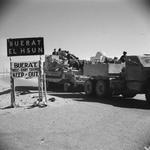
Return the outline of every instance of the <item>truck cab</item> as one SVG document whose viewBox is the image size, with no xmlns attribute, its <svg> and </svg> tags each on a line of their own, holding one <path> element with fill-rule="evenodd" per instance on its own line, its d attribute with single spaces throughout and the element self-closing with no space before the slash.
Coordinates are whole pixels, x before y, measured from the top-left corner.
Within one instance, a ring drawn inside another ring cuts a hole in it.
<svg viewBox="0 0 150 150">
<path fill-rule="evenodd" d="M 150 55 L 144 55 L 142 56 L 128 56 L 126 62 L 125 69 L 125 73 L 126 89 L 129 91 L 136 94 L 146 94 L 146 98 L 147 97 L 150 89 Z"/>
</svg>

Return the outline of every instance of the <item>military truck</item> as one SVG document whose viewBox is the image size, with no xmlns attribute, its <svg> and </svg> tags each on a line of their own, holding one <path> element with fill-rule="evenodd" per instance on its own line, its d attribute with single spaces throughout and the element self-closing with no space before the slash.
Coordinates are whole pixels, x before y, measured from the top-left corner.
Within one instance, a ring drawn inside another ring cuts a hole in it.
<svg viewBox="0 0 150 150">
<path fill-rule="evenodd" d="M 87 79 L 88 77 L 83 76 L 83 71 L 75 68 L 69 67 L 68 62 L 67 60 L 59 59 L 61 58 L 57 55 L 49 55 L 45 57 L 44 67 L 44 71 L 46 75 L 46 81 L 47 89 L 52 90 L 58 90 L 58 89 L 65 92 L 72 91 L 84 91 L 84 83 Z"/>
<path fill-rule="evenodd" d="M 95 95 L 101 98 L 102 97 L 110 97 L 114 95 L 121 95 L 126 98 L 131 98 L 135 96 L 137 95 L 135 94 L 145 94 L 146 99 L 149 104 L 150 102 L 150 55 L 144 55 L 140 56 L 136 56 L 132 55 L 133 56 L 127 56 L 126 61 L 125 63 L 116 64 L 112 63 L 108 63 L 88 64 L 84 65 L 84 75 L 90 76 L 90 78 L 85 82 L 84 86 L 84 90 L 87 95 Z"/>
</svg>

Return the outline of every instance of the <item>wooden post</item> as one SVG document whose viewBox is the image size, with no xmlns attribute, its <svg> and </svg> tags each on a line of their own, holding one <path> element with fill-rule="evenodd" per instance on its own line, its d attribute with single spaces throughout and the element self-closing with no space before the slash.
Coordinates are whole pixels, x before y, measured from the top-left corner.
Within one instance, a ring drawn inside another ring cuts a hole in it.
<svg viewBox="0 0 150 150">
<path fill-rule="evenodd" d="M 47 91 L 46 84 L 46 80 L 45 71 L 43 74 L 43 83 L 44 91 L 45 101 L 47 104 Z"/>
<path fill-rule="evenodd" d="M 41 57 L 40 55 L 39 68 L 39 74 L 38 81 L 39 95 L 39 101 L 40 103 L 43 99 L 42 86 L 42 82 L 40 81 L 42 81 L 41 68 Z"/>
<path fill-rule="evenodd" d="M 15 88 L 14 79 L 12 75 L 12 65 L 11 56 L 10 58 L 10 79 L 11 93 L 11 106 L 12 108 L 16 107 L 15 100 Z"/>
<path fill-rule="evenodd" d="M 39 100 L 38 100 L 40 103 L 41 99 L 41 95 L 40 82 L 40 74 L 38 77 L 38 86 L 39 96 Z"/>
</svg>

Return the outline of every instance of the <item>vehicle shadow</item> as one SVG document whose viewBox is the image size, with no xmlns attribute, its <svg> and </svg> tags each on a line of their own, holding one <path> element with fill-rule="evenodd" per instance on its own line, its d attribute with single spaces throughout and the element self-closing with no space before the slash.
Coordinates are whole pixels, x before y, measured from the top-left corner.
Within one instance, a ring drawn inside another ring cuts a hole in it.
<svg viewBox="0 0 150 150">
<path fill-rule="evenodd" d="M 102 99 L 98 101 L 101 103 L 112 105 L 117 107 L 128 108 L 144 109 L 150 109 L 150 105 L 144 100 L 142 100 L 134 98 L 128 98 L 128 99 L 121 97 L 113 97 L 110 99 Z"/>
<path fill-rule="evenodd" d="M 84 92 L 57 92 L 49 91 L 48 94 L 54 96 L 60 97 L 63 98 L 68 99 L 72 98 L 73 100 L 80 101 L 84 101 L 84 99 L 88 99 L 87 98 L 85 94 L 82 93 Z"/>
<path fill-rule="evenodd" d="M 35 94 L 38 89 L 38 87 L 28 86 L 16 86 L 15 89 L 15 91 L 20 93 L 20 95 L 24 95 L 25 94 L 31 93 L 32 90 L 32 93 L 35 92 Z M 11 92 L 11 89 L 6 89 L 2 91 L 0 91 L 0 95 L 7 94 Z"/>
<path fill-rule="evenodd" d="M 105 104 L 110 105 L 112 105 L 116 107 L 130 108 L 143 109 L 150 109 L 150 105 L 147 104 L 146 101 L 135 98 L 130 99 L 132 98 L 127 99 L 117 96 L 119 97 L 106 98 L 102 98 L 90 97 L 85 95 L 84 92 L 58 92 L 47 91 L 47 95 L 48 94 L 52 96 L 55 96 L 67 99 L 73 99 L 74 101 L 83 102 L 92 102 Z M 16 86 L 15 88 L 17 93 L 18 91 L 20 95 L 23 95 L 33 93 L 37 93 L 38 91 L 38 87 L 28 86 Z M 2 93 L 0 94 L 4 94 L 6 93 Z M 9 92 L 11 91 L 6 91 Z"/>
<path fill-rule="evenodd" d="M 94 97 L 89 97 L 88 95 L 88 97 L 83 93 L 85 92 L 75 93 L 54 93 L 52 92 L 48 94 L 51 94 L 49 95 L 57 96 L 59 97 L 68 99 L 71 98 L 76 101 L 83 102 L 92 102 L 105 104 L 110 105 L 112 105 L 116 107 L 128 108 L 145 109 L 150 109 L 150 105 L 147 104 L 145 100 L 142 100 L 134 98 L 129 98 L 127 99 L 120 96 L 116 97 L 108 98 L 97 98 L 93 96 Z"/>
<path fill-rule="evenodd" d="M 28 86 L 16 86 L 15 89 L 18 93 L 19 92 L 20 95 L 23 95 L 31 93 L 35 93 L 39 92 L 37 91 L 38 89 L 38 87 Z M 31 91 L 32 91 L 33 92 L 31 92 Z"/>
<path fill-rule="evenodd" d="M 12 90 L 8 89 L 7 89 L 2 91 L 1 90 L 0 95 L 11 93 L 9 92 Z"/>
</svg>

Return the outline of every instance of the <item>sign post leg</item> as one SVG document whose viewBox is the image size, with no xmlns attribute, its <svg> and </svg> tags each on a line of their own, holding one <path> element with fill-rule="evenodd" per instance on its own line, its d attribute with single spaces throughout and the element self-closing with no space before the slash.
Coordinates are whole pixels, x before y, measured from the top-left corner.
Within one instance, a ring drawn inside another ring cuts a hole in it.
<svg viewBox="0 0 150 150">
<path fill-rule="evenodd" d="M 40 76 L 38 76 L 38 85 L 39 97 L 39 101 L 38 99 L 39 103 L 41 99 L 41 95 L 40 82 Z"/>
<path fill-rule="evenodd" d="M 42 93 L 41 80 L 41 59 L 39 62 L 39 73 L 38 82 L 39 96 L 39 102 L 43 101 L 42 100 Z"/>
<path fill-rule="evenodd" d="M 47 92 L 46 85 L 46 81 L 45 72 L 43 75 L 43 82 L 44 86 L 42 87 L 44 87 L 44 91 L 45 101 L 47 104 Z"/>
<path fill-rule="evenodd" d="M 10 78 L 11 82 L 11 106 L 12 108 L 16 107 L 15 100 L 15 91 L 14 78 L 12 77 L 10 77 L 11 79 Z"/>
<path fill-rule="evenodd" d="M 42 102 L 43 100 L 43 86 L 42 81 L 43 83 L 42 79 L 42 75 L 41 64 L 41 58 L 40 56 L 39 67 L 39 76 L 38 80 L 39 92 L 39 102 Z"/>
<path fill-rule="evenodd" d="M 10 79 L 11 93 L 11 106 L 12 108 L 16 107 L 15 100 L 15 89 L 14 78 L 12 76 L 12 66 L 11 57 L 10 59 Z"/>
</svg>

